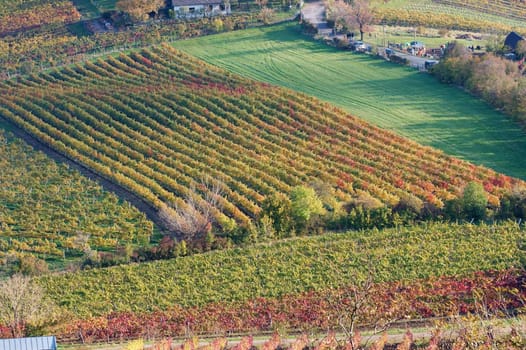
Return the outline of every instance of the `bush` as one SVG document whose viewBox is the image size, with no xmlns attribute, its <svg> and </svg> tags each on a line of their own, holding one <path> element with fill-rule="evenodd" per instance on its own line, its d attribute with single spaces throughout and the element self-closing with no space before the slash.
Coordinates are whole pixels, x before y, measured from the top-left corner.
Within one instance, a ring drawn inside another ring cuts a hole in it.
<svg viewBox="0 0 526 350">
<path fill-rule="evenodd" d="M 293 235 L 293 221 L 291 215 L 291 200 L 281 193 L 276 193 L 269 196 L 262 202 L 262 208 L 261 217 L 268 217 L 273 226 L 275 232 L 276 238 L 281 238 Z"/>
<path fill-rule="evenodd" d="M 215 18 L 212 22 L 211 24 L 211 28 L 213 32 L 218 33 L 223 31 L 224 29 L 224 24 L 223 20 L 219 18 Z"/>
<path fill-rule="evenodd" d="M 485 216 L 488 199 L 487 195 L 481 183 L 471 182 L 465 187 L 463 192 L 462 201 L 462 209 L 464 214 L 468 219 L 472 219 L 479 220 L 484 218 Z"/>
<path fill-rule="evenodd" d="M 394 55 L 389 56 L 389 60 L 394 63 L 396 63 L 402 65 L 409 65 L 409 61 L 405 58 L 395 55 L 397 54 L 392 54 Z"/>
<path fill-rule="evenodd" d="M 291 204 L 291 214 L 296 226 L 300 231 L 306 229 L 313 220 L 317 217 L 324 214 L 325 210 L 322 202 L 317 195 L 313 188 L 302 186 L 298 186 L 293 189 L 290 196 Z"/>
</svg>

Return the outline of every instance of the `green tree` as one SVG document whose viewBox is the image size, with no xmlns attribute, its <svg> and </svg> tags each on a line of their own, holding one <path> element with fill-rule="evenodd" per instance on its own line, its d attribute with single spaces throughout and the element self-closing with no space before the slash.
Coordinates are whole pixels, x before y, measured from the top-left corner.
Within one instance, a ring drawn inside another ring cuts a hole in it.
<svg viewBox="0 0 526 350">
<path fill-rule="evenodd" d="M 487 195 L 483 187 L 480 183 L 470 182 L 465 188 L 463 192 L 462 201 L 462 207 L 464 215 L 469 219 L 473 219 L 478 220 L 483 219 L 485 215 L 486 208 L 488 201 Z"/>
<path fill-rule="evenodd" d="M 322 202 L 313 188 L 302 186 L 297 186 L 292 191 L 290 195 L 291 203 L 291 213 L 297 228 L 300 229 L 304 229 L 309 226 L 309 225 L 315 217 L 325 214 L 325 210 Z"/>
<path fill-rule="evenodd" d="M 293 221 L 291 215 L 291 202 L 288 197 L 280 193 L 277 193 L 270 195 L 263 201 L 262 206 L 261 218 L 265 218 L 264 220 L 272 225 L 274 229 L 274 233 L 277 238 L 287 237 L 293 235 Z"/>
</svg>

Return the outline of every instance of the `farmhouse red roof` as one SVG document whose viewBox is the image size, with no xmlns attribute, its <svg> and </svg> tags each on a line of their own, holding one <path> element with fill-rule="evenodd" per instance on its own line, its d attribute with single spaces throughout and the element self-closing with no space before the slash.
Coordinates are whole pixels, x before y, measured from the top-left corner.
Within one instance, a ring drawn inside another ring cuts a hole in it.
<svg viewBox="0 0 526 350">
<path fill-rule="evenodd" d="M 183 6 L 202 5 L 208 5 L 221 4 L 223 0 L 173 0 L 172 2 L 173 6 Z"/>
</svg>

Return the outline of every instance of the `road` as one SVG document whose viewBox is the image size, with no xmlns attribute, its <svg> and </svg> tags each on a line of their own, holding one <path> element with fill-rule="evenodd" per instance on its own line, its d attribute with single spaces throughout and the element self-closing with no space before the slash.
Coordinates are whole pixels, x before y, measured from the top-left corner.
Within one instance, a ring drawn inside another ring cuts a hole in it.
<svg viewBox="0 0 526 350">
<path fill-rule="evenodd" d="M 325 16 L 325 9 L 324 5 L 322 1 L 316 1 L 312 2 L 305 2 L 303 7 L 301 11 L 303 15 L 303 19 L 311 24 L 316 25 L 322 23 L 326 23 Z"/>
<path fill-rule="evenodd" d="M 423 69 L 424 67 L 425 61 L 430 60 L 430 58 L 426 57 L 422 57 L 409 54 L 402 51 L 395 51 L 396 56 L 398 56 L 406 59 L 409 61 L 409 65 L 416 68 Z"/>
</svg>

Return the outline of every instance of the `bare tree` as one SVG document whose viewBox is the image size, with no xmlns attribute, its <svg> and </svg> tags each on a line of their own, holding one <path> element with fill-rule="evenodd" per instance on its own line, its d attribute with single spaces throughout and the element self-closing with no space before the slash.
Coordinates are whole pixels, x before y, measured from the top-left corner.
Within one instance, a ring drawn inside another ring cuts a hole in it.
<svg viewBox="0 0 526 350">
<path fill-rule="evenodd" d="M 255 0 L 255 2 L 260 8 L 261 9 L 265 8 L 267 6 L 268 2 L 268 0 Z"/>
<path fill-rule="evenodd" d="M 368 0 L 353 0 L 348 4 L 342 1 L 337 1 L 329 5 L 329 18 L 332 19 L 337 27 L 345 27 L 349 30 L 357 29 L 360 33 L 360 40 L 363 40 L 363 34 L 370 30 L 370 26 L 374 20 L 374 16 Z"/>
<path fill-rule="evenodd" d="M 182 204 L 174 203 L 170 206 L 166 205 L 160 209 L 159 215 L 169 230 L 181 235 L 185 239 L 190 239 L 201 238 L 211 230 L 212 226 L 215 222 L 215 212 L 220 211 L 222 207 L 221 203 L 224 191 L 224 185 L 219 181 L 209 179 L 204 177 L 198 185 L 192 185 Z"/>
<path fill-rule="evenodd" d="M 350 15 L 349 22 L 351 28 L 357 28 L 360 33 L 360 40 L 363 40 L 363 36 L 364 32 L 369 31 L 372 23 L 374 19 L 374 15 L 369 5 L 369 0 L 353 0 L 351 4 L 351 11 Z"/>
<path fill-rule="evenodd" d="M 258 19 L 265 24 L 269 24 L 271 22 L 273 14 L 274 14 L 274 10 L 270 8 L 266 7 L 262 7 L 258 15 Z"/>
<path fill-rule="evenodd" d="M 49 305 L 44 302 L 44 293 L 41 287 L 32 281 L 29 277 L 18 274 L 0 283 L 0 322 L 7 325 L 11 331 L 13 337 L 22 337 L 24 328 L 28 324 L 35 323 L 41 321 L 46 314 Z"/>
<path fill-rule="evenodd" d="M 358 326 L 367 326 L 372 328 L 372 334 L 365 341 L 366 345 L 371 340 L 374 335 L 384 332 L 389 328 L 396 319 L 395 317 L 390 318 L 386 315 L 395 314 L 379 308 L 374 299 L 374 279 L 377 273 L 376 268 L 371 259 L 363 263 L 367 266 L 366 276 L 360 276 L 354 273 L 350 278 L 351 283 L 342 288 L 336 288 L 330 296 L 328 302 L 332 309 L 335 313 L 339 327 L 346 337 L 348 346 L 352 350 L 360 348 L 361 337 L 357 329 Z M 342 276 L 346 274 L 343 271 L 338 275 Z"/>
</svg>

